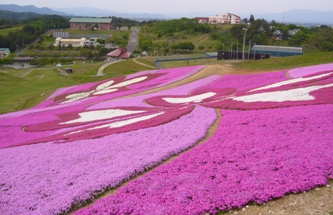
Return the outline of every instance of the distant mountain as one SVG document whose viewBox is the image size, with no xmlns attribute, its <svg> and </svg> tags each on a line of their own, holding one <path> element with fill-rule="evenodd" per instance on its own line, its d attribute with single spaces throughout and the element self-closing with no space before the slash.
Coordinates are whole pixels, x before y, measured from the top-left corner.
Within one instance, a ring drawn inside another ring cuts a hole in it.
<svg viewBox="0 0 333 215">
<path fill-rule="evenodd" d="M 311 10 L 302 10 L 296 9 L 298 10 L 292 10 L 284 12 L 278 13 L 257 14 L 253 14 L 255 18 L 256 19 L 261 18 L 265 19 L 269 21 L 275 20 L 276 22 L 293 23 L 324 24 L 328 24 L 332 25 L 333 23 L 333 11 L 329 11 L 323 12 Z"/>
<path fill-rule="evenodd" d="M 25 13 L 30 12 L 38 14 L 49 15 L 55 15 L 64 16 L 68 16 L 68 14 L 61 12 L 52 10 L 46 7 L 40 8 L 36 7 L 32 5 L 25 6 L 21 6 L 13 4 L 0 4 L 0 10 L 9 11 L 20 13 L 25 12 Z"/>
<path fill-rule="evenodd" d="M 77 7 L 73 8 L 52 8 L 53 10 L 60 11 L 64 13 L 73 15 L 74 16 L 96 17 L 104 17 L 113 16 L 127 18 L 152 18 L 161 19 L 165 19 L 167 18 L 163 15 L 159 14 L 139 13 L 126 13 L 118 12 L 110 10 L 102 9 L 87 7 Z"/>
<path fill-rule="evenodd" d="M 0 19 L 17 20 L 24 20 L 32 18 L 38 18 L 43 16 L 43 15 L 35 13 L 29 12 L 19 12 L 21 13 L 15 12 L 4 10 L 0 10 Z"/>
</svg>

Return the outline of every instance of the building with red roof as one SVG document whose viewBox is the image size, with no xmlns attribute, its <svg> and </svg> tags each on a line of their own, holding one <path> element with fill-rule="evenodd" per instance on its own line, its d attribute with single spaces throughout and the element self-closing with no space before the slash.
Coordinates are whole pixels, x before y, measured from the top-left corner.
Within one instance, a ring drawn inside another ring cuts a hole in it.
<svg viewBox="0 0 333 215">
<path fill-rule="evenodd" d="M 107 54 L 107 58 L 110 59 L 110 58 L 117 59 L 126 59 L 130 58 L 131 54 L 132 53 L 128 52 L 126 48 L 119 48 Z"/>
</svg>

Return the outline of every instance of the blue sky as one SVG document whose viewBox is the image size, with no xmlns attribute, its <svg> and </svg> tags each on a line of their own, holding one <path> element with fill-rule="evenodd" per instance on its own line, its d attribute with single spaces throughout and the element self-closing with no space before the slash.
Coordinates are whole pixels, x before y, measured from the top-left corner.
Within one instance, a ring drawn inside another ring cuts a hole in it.
<svg viewBox="0 0 333 215">
<path fill-rule="evenodd" d="M 135 13 L 154 13 L 165 14 L 197 12 L 201 12 L 212 15 L 221 14 L 226 12 L 230 12 L 238 14 L 248 14 L 269 13 L 282 12 L 294 9 L 310 9 L 320 11 L 333 11 L 333 5 L 332 0 L 252 0 L 254 1 L 246 0 L 239 0 L 235 1 L 231 0 L 168 0 L 164 1 L 150 0 L 127 0 L 123 1 L 109 0 L 96 0 L 92 1 L 82 0 L 58 0 L 54 1 L 42 0 L 1 0 L 1 4 L 33 5 L 40 7 L 59 8 L 82 7 L 90 7 L 104 9 L 118 12 Z"/>
</svg>

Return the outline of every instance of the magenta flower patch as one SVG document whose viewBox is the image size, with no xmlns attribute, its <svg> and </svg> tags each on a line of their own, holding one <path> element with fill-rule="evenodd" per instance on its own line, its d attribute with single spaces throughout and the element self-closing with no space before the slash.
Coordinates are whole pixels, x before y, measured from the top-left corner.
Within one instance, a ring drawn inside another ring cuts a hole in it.
<svg viewBox="0 0 333 215">
<path fill-rule="evenodd" d="M 333 178 L 332 142 L 333 102 L 333 67 L 329 64 L 284 71 L 247 75 L 212 76 L 170 89 L 161 91 L 160 87 L 185 79 L 201 70 L 201 66 L 141 72 L 136 74 L 78 86 L 60 89 L 44 102 L 32 109 L 0 115 L 0 214 L 56 214 L 69 212 L 73 204 L 79 206 L 108 189 L 114 188 L 153 167 L 157 168 L 122 187 L 116 194 L 98 201 L 90 207 L 78 211 L 77 214 L 203 214 L 207 212 L 214 214 L 221 210 L 241 207 L 251 201 L 263 203 L 291 192 L 301 192 L 327 183 L 327 178 Z M 184 153 L 183 152 L 205 138 L 208 130 L 217 119 L 216 111 L 221 111 L 222 118 L 213 136 L 203 143 Z M 165 164 L 159 165 L 173 155 L 180 156 Z M 154 93 L 138 94 L 154 89 L 158 91 Z"/>
</svg>

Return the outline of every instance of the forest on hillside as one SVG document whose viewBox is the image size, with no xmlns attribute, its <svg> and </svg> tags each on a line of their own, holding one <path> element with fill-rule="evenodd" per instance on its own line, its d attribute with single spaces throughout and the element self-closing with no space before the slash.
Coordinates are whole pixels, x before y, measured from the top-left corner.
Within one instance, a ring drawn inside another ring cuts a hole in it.
<svg viewBox="0 0 333 215">
<path fill-rule="evenodd" d="M 179 40 L 182 48 L 185 39 L 189 39 L 192 35 L 207 34 L 211 40 L 215 41 L 213 46 L 210 45 L 209 50 L 214 51 L 228 49 L 241 49 L 244 35 L 244 29 L 247 28 L 245 43 L 248 47 L 255 44 L 262 45 L 271 45 L 294 46 L 303 47 L 308 52 L 333 51 L 333 30 L 330 26 L 323 25 L 311 28 L 306 27 L 294 24 L 284 24 L 273 21 L 269 22 L 263 19 L 255 19 L 252 14 L 250 19 L 244 19 L 243 24 L 231 25 L 219 25 L 199 24 L 196 19 L 191 19 L 185 18 L 174 20 L 156 21 L 152 21 L 144 24 L 142 28 L 142 33 L 140 37 L 140 48 L 143 50 L 152 50 L 157 47 L 162 52 L 166 53 L 179 47 Z M 195 44 L 193 42 L 191 46 Z M 190 43 L 190 41 L 185 42 Z"/>
</svg>

